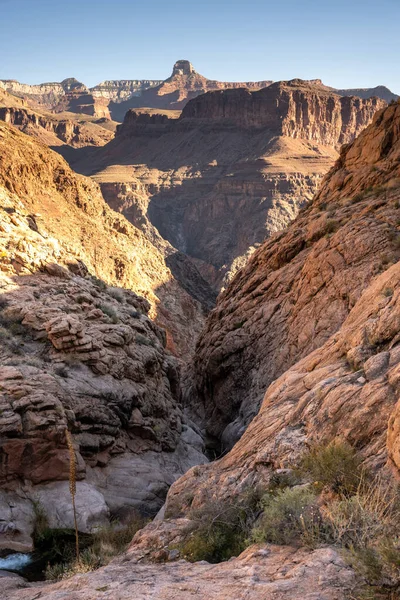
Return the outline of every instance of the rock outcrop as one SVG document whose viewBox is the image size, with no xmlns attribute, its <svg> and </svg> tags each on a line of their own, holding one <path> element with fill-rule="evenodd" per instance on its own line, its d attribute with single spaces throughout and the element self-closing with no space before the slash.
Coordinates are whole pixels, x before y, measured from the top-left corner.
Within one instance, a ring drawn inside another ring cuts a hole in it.
<svg viewBox="0 0 400 600">
<path fill-rule="evenodd" d="M 313 84 L 296 80 L 272 85 L 259 91 L 238 89 L 209 92 L 189 102 L 178 119 L 170 119 L 164 114 L 129 111 L 114 140 L 106 146 L 73 164 L 78 171 L 91 176 L 100 184 L 104 197 L 112 208 L 121 212 L 133 223 L 144 231 L 153 227 L 177 249 L 194 259 L 203 276 L 219 291 L 265 238 L 288 225 L 303 204 L 313 197 L 323 176 L 337 157 L 337 150 L 342 142 L 352 140 L 370 121 L 375 111 L 385 103 L 377 99 L 342 98 Z"/>
<path fill-rule="evenodd" d="M 102 597 L 117 600 L 147 600 L 153 597 L 159 600 L 178 600 L 214 598 L 218 600 L 245 598 L 249 600 L 263 600 L 270 598 L 276 600 L 291 600 L 295 598 L 333 600 L 348 600 L 357 586 L 357 580 L 353 572 L 336 552 L 328 548 L 310 551 L 274 546 L 263 548 L 252 546 L 238 557 L 227 562 L 214 565 L 203 562 L 192 564 L 182 561 L 159 564 L 138 564 L 134 557 L 129 554 L 94 573 L 83 575 L 52 585 L 36 585 L 32 587 L 16 579 L 7 578 L 5 583 L 8 587 L 8 600 L 32 600 L 32 593 L 39 594 L 43 600 L 55 600 L 61 597 L 65 600 L 97 600 Z"/>
<path fill-rule="evenodd" d="M 207 430 L 228 448 L 240 437 L 258 410 L 267 388 L 261 411 L 232 452 L 211 468 L 217 474 L 238 468 L 237 472 L 255 472 L 271 465 L 282 466 L 312 440 L 331 439 L 340 434 L 365 452 L 365 456 L 384 463 L 388 455 L 398 468 L 398 392 L 396 375 L 400 358 L 398 349 L 400 304 L 398 297 L 400 245 L 399 215 L 400 197 L 400 104 L 394 104 L 377 113 L 372 124 L 350 145 L 344 147 L 337 163 L 327 176 L 318 194 L 286 231 L 275 235 L 256 252 L 220 297 L 200 338 L 192 368 L 194 387 L 187 393 L 191 406 L 202 405 Z"/>
<path fill-rule="evenodd" d="M 353 140 L 371 120 L 376 111 L 386 104 L 378 98 L 363 100 L 357 97 L 341 97 L 316 85 L 300 80 L 275 83 L 261 90 L 253 92 L 243 89 L 209 93 L 199 96 L 184 108 L 181 119 L 211 119 L 244 128 L 267 129 L 277 135 L 313 141 L 326 146 L 332 146 L 339 150 L 341 145 Z"/>
<path fill-rule="evenodd" d="M 189 467 L 203 460 L 201 437 L 185 419 L 180 404 L 180 363 L 166 348 L 180 354 L 189 351 L 203 318 L 199 304 L 175 282 L 161 255 L 141 232 L 107 207 L 95 183 L 72 172 L 59 155 L 10 126 L 0 122 L 0 521 L 0 547 L 18 550 L 30 548 L 35 516 L 35 502 L 44 508 L 51 526 L 73 526 L 68 487 L 69 465 L 66 430 L 72 433 L 77 455 L 77 475 L 80 498 L 80 527 L 83 532 L 103 522 L 111 515 L 122 515 L 135 508 L 152 515 L 158 510 L 171 483 Z M 165 327 L 154 324 L 149 314 Z M 107 287 L 107 283 L 123 287 Z"/>
<path fill-rule="evenodd" d="M 0 80 L 0 88 L 26 100 L 36 108 L 41 107 L 58 112 L 69 111 L 94 116 L 98 118 L 104 117 L 123 122 L 126 111 L 132 108 L 145 107 L 174 110 L 183 108 L 189 100 L 209 91 L 243 88 L 258 90 L 272 84 L 271 79 L 255 82 L 224 82 L 208 79 L 197 72 L 188 60 L 178 60 L 174 65 L 171 76 L 164 80 L 107 80 L 89 89 L 85 85 L 73 78 L 66 79 L 60 83 L 47 83 L 36 85 L 22 84 L 14 80 Z M 326 86 L 318 79 L 308 81 L 312 85 L 318 85 L 321 89 L 343 96 L 356 96 L 366 99 L 377 97 L 388 103 L 399 98 L 383 85 L 372 88 L 348 89 L 337 89 Z"/>
<path fill-rule="evenodd" d="M 143 90 L 140 96 L 133 95 L 125 101 L 117 104 L 110 104 L 110 110 L 114 119 L 122 121 L 127 110 L 143 106 L 152 108 L 169 109 L 175 110 L 183 108 L 189 100 L 211 90 L 234 88 L 260 89 L 269 85 L 273 82 L 269 80 L 254 82 L 222 82 L 211 80 L 196 72 L 192 64 L 186 60 L 178 60 L 174 65 L 171 76 L 157 85 Z"/>
<path fill-rule="evenodd" d="M 73 248 L 75 255 L 83 261 L 89 270 L 111 285 L 118 285 L 135 291 L 148 299 L 151 305 L 150 315 L 167 330 L 170 347 L 175 347 L 178 352 L 187 352 L 192 345 L 203 318 L 198 302 L 185 292 L 174 278 L 162 255 L 143 234 L 105 204 L 97 185 L 90 180 L 74 173 L 60 156 L 12 127 L 0 122 L 0 185 L 20 199 L 25 210 L 32 215 L 32 228 L 43 229 L 67 248 Z M 40 252 L 35 259 L 36 250 L 29 258 L 33 268 L 41 268 Z M 201 279 L 196 269 L 192 267 L 193 274 Z M 187 320 L 194 329 L 188 329 Z"/>
<path fill-rule="evenodd" d="M 63 146 L 70 148 L 78 148 L 104 145 L 114 137 L 114 130 L 104 127 L 102 121 L 94 122 L 86 121 L 76 122 L 74 118 L 56 118 L 51 114 L 42 114 L 29 110 L 31 109 L 13 108 L 8 106 L 0 107 L 0 120 L 13 125 L 25 133 L 37 138 L 44 143 L 52 147 Z"/>
<path fill-rule="evenodd" d="M 89 90 L 85 85 L 73 78 L 68 78 L 59 83 L 47 83 L 35 85 L 22 84 L 13 80 L 0 80 L 0 87 L 11 94 L 25 99 L 32 108 L 41 109 L 47 109 L 58 113 L 67 111 L 75 113 L 88 115 L 98 118 L 110 118 L 107 99 L 92 95 Z"/>
</svg>

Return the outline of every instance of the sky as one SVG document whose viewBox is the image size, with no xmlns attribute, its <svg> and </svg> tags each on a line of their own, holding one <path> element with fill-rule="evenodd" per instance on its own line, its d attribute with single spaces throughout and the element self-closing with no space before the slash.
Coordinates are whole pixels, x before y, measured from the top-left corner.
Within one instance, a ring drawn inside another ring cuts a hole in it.
<svg viewBox="0 0 400 600">
<path fill-rule="evenodd" d="M 0 0 L 0 79 L 14 79 L 26 83 L 38 83 L 74 77 L 91 87 L 107 79 L 164 79 L 170 75 L 175 60 L 189 59 L 197 71 L 208 78 L 226 81 L 288 80 L 297 77 L 304 79 L 320 78 L 326 84 L 337 88 L 387 86 L 400 95 L 400 42 L 398 33 L 400 20 L 400 0 L 282 0 L 278 1 L 260 0 L 167 0 Z"/>
</svg>

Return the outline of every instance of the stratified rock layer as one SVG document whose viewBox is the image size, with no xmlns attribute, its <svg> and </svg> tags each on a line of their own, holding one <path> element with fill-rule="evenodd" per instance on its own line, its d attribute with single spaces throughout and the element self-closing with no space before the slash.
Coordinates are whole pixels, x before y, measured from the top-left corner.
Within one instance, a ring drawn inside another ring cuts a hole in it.
<svg viewBox="0 0 400 600">
<path fill-rule="evenodd" d="M 377 99 L 342 98 L 317 86 L 296 80 L 272 85 L 260 91 L 238 89 L 210 92 L 189 102 L 178 119 L 170 119 L 164 114 L 128 112 L 113 141 L 87 158 L 74 164 L 74 168 L 94 178 L 100 185 L 107 202 L 147 234 L 153 225 L 174 247 L 193 258 L 202 274 L 214 288 L 220 289 L 246 261 L 255 249 L 266 237 L 287 226 L 297 214 L 300 207 L 314 195 L 322 178 L 337 156 L 336 150 L 342 142 L 352 140 L 370 121 L 375 111 L 385 103 Z"/>
<path fill-rule="evenodd" d="M 192 564 L 182 561 L 165 564 L 138 564 L 134 556 L 128 555 L 93 573 L 79 576 L 56 584 L 23 588 L 25 584 L 9 579 L 5 582 L 9 587 L 9 600 L 31 600 L 33 593 L 39 593 L 42 600 L 55 600 L 61 597 L 66 600 L 97 600 L 101 597 L 117 600 L 148 600 L 153 597 L 159 600 L 201 600 L 212 598 L 223 600 L 245 598 L 249 600 L 301 600 L 313 600 L 317 598 L 324 600 L 348 600 L 355 589 L 357 582 L 354 574 L 334 550 L 327 548 L 311 552 L 282 547 L 260 548 L 253 546 L 236 558 L 216 566 L 203 562 Z"/>
<path fill-rule="evenodd" d="M 203 405 L 206 429 L 229 447 L 238 439 L 258 410 L 267 388 L 261 411 L 230 455 L 211 467 L 219 480 L 222 472 L 256 473 L 259 465 L 282 465 L 295 458 L 309 441 L 344 436 L 372 459 L 384 463 L 388 455 L 398 468 L 398 394 L 397 373 L 400 356 L 398 347 L 400 322 L 398 289 L 400 248 L 399 212 L 400 200 L 400 104 L 395 104 L 378 113 L 373 122 L 352 145 L 344 147 L 340 158 L 328 175 L 315 199 L 286 231 L 273 237 L 258 250 L 221 296 L 198 343 L 192 374 L 194 385 L 187 396 L 191 406 Z"/>
<path fill-rule="evenodd" d="M 111 515 L 122 517 L 135 508 L 152 515 L 158 510 L 172 481 L 202 459 L 202 439 L 181 414 L 180 362 L 166 350 L 167 346 L 177 353 L 188 352 L 203 317 L 199 305 L 175 282 L 161 255 L 139 231 L 107 207 L 95 183 L 73 173 L 62 159 L 43 145 L 4 123 L 0 123 L 0 521 L 0 548 L 30 550 L 36 501 L 44 509 L 51 527 L 72 527 L 73 523 L 68 483 L 70 462 L 65 429 L 71 432 L 76 450 L 79 505 L 79 527 L 83 532 L 105 523 Z M 168 328 L 163 330 L 148 317 L 149 313 Z M 127 289 L 108 287 L 104 281 L 122 284 Z M 144 292 L 149 301 L 134 292 Z"/>
</svg>

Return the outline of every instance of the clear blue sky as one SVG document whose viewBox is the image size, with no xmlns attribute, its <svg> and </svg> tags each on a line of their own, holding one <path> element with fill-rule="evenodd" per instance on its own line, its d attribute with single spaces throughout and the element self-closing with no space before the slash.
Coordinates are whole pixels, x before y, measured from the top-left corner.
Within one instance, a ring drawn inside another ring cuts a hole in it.
<svg viewBox="0 0 400 600">
<path fill-rule="evenodd" d="M 73 76 L 91 86 L 105 79 L 163 79 L 170 75 L 173 63 L 178 59 L 189 59 L 198 71 L 209 78 L 230 81 L 246 81 L 267 79 L 320 78 L 327 84 L 337 87 L 366 87 L 383 84 L 400 94 L 400 0 L 239 0 L 167 0 L 0 0 L 0 79 L 12 78 L 27 83 L 57 81 Z"/>
</svg>

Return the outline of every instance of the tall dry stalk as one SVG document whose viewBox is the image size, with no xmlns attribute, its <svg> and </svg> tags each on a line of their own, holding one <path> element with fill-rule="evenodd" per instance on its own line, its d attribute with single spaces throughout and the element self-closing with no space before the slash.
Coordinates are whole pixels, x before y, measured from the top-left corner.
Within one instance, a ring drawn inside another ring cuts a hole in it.
<svg viewBox="0 0 400 600">
<path fill-rule="evenodd" d="M 76 558 L 78 562 L 80 558 L 79 549 L 79 538 L 76 507 L 75 501 L 76 491 L 76 458 L 75 451 L 72 438 L 70 431 L 66 428 L 65 433 L 66 439 L 69 452 L 70 461 L 69 482 L 69 487 L 72 500 L 75 533 L 76 543 Z"/>
</svg>

